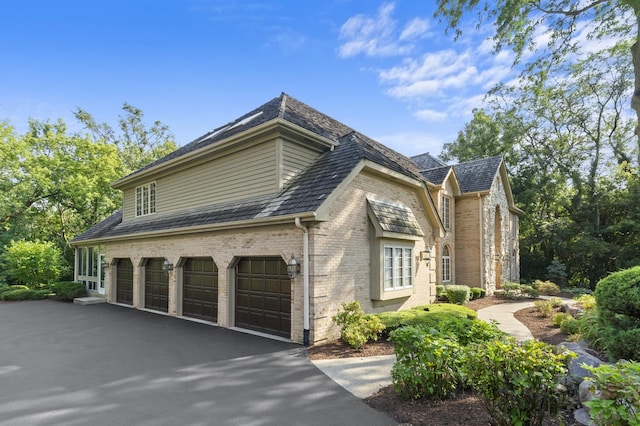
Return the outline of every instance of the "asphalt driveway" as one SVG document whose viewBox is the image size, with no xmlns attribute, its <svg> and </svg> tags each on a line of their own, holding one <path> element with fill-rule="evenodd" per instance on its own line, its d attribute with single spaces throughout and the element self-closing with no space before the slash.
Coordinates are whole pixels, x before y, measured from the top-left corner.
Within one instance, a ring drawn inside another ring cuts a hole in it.
<svg viewBox="0 0 640 426">
<path fill-rule="evenodd" d="M 31 301 L 0 304 L 0 425 L 331 425 L 395 425 L 392 419 L 372 409 L 328 378 L 308 361 L 301 346 L 165 316 L 107 304 L 83 306 L 53 301 Z"/>
</svg>

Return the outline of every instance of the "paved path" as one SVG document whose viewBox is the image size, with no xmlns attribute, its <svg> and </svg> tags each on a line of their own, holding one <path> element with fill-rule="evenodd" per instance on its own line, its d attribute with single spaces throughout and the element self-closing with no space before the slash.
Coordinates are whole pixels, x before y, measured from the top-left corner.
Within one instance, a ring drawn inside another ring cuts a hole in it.
<svg viewBox="0 0 640 426">
<path fill-rule="evenodd" d="M 365 398 L 392 383 L 391 374 L 391 368 L 395 360 L 395 355 L 384 356 L 336 359 L 318 360 L 312 361 L 320 370 L 337 383 L 359 398 Z M 500 329 L 515 337 L 519 342 L 533 339 L 532 333 L 512 315 L 519 310 L 534 306 L 532 301 L 525 302 L 499 304 L 478 310 L 478 317 L 488 322 L 492 320 L 497 321 Z"/>
</svg>

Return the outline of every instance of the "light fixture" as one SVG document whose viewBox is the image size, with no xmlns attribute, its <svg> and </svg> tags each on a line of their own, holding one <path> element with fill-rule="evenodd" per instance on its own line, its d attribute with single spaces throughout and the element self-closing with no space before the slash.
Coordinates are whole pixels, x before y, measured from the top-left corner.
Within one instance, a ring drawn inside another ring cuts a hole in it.
<svg viewBox="0 0 640 426">
<path fill-rule="evenodd" d="M 173 270 L 173 264 L 171 264 L 166 258 L 163 263 L 163 272 L 166 276 L 167 275 L 170 273 L 168 272 Z"/>
<path fill-rule="evenodd" d="M 296 260 L 293 254 L 292 254 L 290 259 L 287 265 L 287 270 L 289 278 L 292 279 L 296 276 L 296 274 L 300 272 L 300 265 Z"/>
<path fill-rule="evenodd" d="M 426 247 L 426 249 L 420 252 L 420 260 L 426 261 L 427 264 L 429 264 L 431 259 L 431 249 L 428 247 Z"/>
</svg>

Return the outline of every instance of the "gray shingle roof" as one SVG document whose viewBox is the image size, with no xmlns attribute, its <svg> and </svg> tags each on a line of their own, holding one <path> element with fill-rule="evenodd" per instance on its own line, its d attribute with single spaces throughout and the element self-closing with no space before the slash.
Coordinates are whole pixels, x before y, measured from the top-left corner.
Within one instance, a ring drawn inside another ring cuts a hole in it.
<svg viewBox="0 0 640 426">
<path fill-rule="evenodd" d="M 453 166 L 459 183 L 460 188 L 462 193 L 478 192 L 490 190 L 491 186 L 503 160 L 501 156 L 496 156 L 487 158 L 469 161 Z"/>
<path fill-rule="evenodd" d="M 426 170 L 438 168 L 445 166 L 447 164 L 433 156 L 428 153 L 417 155 L 410 158 L 423 170 Z"/>
<path fill-rule="evenodd" d="M 74 241 L 90 240 L 203 225 L 208 225 L 305 213 L 315 211 L 363 158 L 400 173 L 421 180 L 420 169 L 408 158 L 365 136 L 295 99 L 284 94 L 232 122 L 237 123 L 262 111 L 260 115 L 240 127 L 244 130 L 270 119 L 278 117 L 320 134 L 337 142 L 337 147 L 324 153 L 294 179 L 278 194 L 254 199 L 216 205 L 168 215 L 159 215 L 130 222 L 122 222 L 122 212 L 117 213 L 77 237 Z M 238 127 L 227 131 L 214 134 L 207 140 L 201 138 L 183 147 L 154 163 L 159 164 L 220 140 L 238 132 Z"/>
<path fill-rule="evenodd" d="M 423 170 L 421 173 L 426 180 L 430 182 L 438 185 L 442 185 L 444 181 L 452 166 L 443 166 L 445 167 L 440 167 L 427 170 Z"/>
</svg>

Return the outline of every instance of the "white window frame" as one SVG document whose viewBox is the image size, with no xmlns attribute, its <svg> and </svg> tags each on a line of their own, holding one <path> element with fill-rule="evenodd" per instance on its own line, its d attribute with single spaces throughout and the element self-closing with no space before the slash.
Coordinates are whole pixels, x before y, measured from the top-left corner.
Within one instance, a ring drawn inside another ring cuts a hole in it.
<svg viewBox="0 0 640 426">
<path fill-rule="evenodd" d="M 155 181 L 136 187 L 134 192 L 135 202 L 135 216 L 139 217 L 157 213 L 156 212 L 156 188 L 157 186 Z"/>
<path fill-rule="evenodd" d="M 451 282 L 451 254 L 450 256 L 451 251 L 449 246 L 444 246 L 443 250 L 442 261 L 442 269 L 441 274 L 442 282 L 445 283 Z"/>
<path fill-rule="evenodd" d="M 447 231 L 451 229 L 451 199 L 449 196 L 443 195 L 442 198 L 442 207 L 443 223 L 444 227 Z"/>
<path fill-rule="evenodd" d="M 401 245 L 384 244 L 382 253 L 383 263 L 382 267 L 383 271 L 382 282 L 384 292 L 391 291 L 409 289 L 413 288 L 413 273 L 414 269 L 413 262 L 413 248 Z"/>
</svg>

